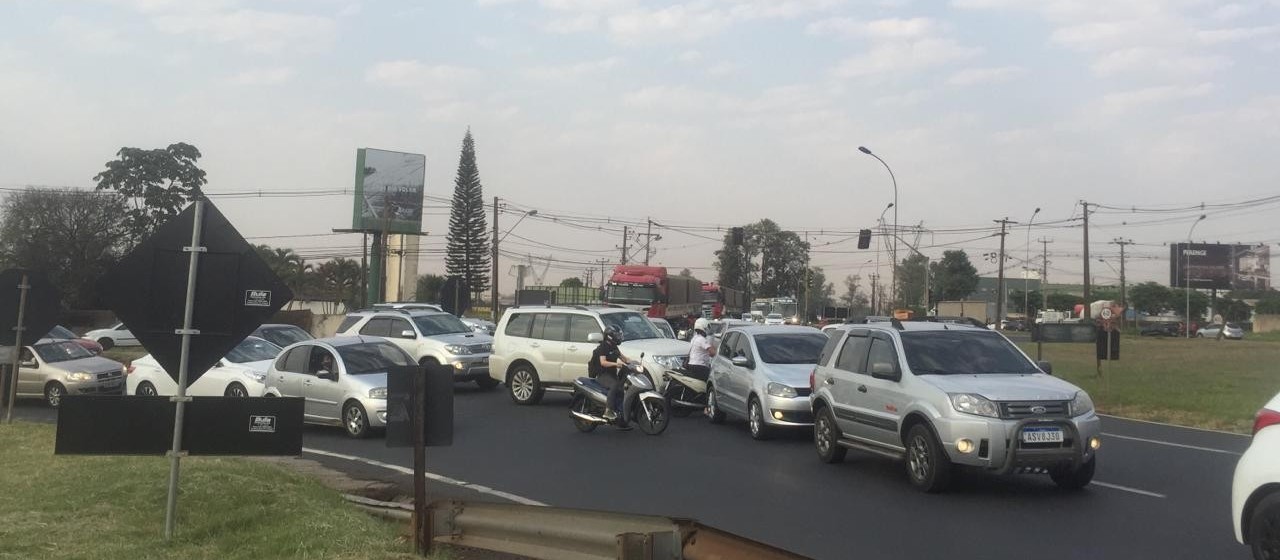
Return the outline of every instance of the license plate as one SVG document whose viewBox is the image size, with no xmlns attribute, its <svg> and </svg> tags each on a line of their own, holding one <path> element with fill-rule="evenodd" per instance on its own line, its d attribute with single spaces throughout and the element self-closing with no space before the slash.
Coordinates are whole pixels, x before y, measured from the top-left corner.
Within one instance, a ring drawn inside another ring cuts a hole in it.
<svg viewBox="0 0 1280 560">
<path fill-rule="evenodd" d="M 1023 442 L 1032 443 L 1063 443 L 1064 437 L 1062 429 L 1053 427 L 1046 427 L 1044 428 L 1027 428 L 1022 431 L 1021 437 Z"/>
</svg>

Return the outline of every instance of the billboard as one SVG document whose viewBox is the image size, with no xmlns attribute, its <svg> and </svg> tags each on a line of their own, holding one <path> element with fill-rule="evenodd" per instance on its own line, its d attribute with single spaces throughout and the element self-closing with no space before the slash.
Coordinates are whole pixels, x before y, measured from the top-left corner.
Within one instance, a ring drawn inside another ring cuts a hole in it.
<svg viewBox="0 0 1280 560">
<path fill-rule="evenodd" d="M 357 151 L 353 216 L 353 229 L 397 233 L 420 233 L 424 203 L 425 155 L 413 154 L 373 149 L 362 148 Z"/>
<path fill-rule="evenodd" d="M 1199 244 L 1176 243 L 1171 246 L 1171 277 L 1170 285 L 1176 287 L 1187 287 L 1187 278 L 1191 288 L 1199 289 L 1240 290 L 1265 290 L 1270 288 L 1270 254 L 1268 245 Z"/>
</svg>

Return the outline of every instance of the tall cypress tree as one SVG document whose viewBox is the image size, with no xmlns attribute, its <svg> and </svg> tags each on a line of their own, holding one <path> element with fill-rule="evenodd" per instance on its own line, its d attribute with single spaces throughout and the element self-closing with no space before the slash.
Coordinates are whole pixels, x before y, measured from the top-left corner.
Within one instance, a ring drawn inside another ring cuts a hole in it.
<svg viewBox="0 0 1280 560">
<path fill-rule="evenodd" d="M 471 292 L 482 292 L 489 289 L 490 257 L 490 243 L 484 208 L 482 188 L 475 156 L 474 142 L 469 128 L 464 137 L 453 196 L 447 244 L 446 269 L 448 274 L 463 277 Z"/>
</svg>

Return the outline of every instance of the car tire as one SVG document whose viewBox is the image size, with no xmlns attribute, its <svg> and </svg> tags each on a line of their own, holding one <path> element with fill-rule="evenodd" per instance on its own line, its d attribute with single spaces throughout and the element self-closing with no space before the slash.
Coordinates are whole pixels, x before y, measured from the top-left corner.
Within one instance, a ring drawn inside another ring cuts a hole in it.
<svg viewBox="0 0 1280 560">
<path fill-rule="evenodd" d="M 368 437 L 370 433 L 370 428 L 367 414 L 363 406 L 357 402 L 352 401 L 347 403 L 343 408 L 342 420 L 344 429 L 347 435 L 354 439 L 363 439 Z"/>
<path fill-rule="evenodd" d="M 840 429 L 829 406 L 825 406 L 820 409 L 815 422 L 814 433 L 815 448 L 819 458 L 824 463 L 833 464 L 843 462 L 847 453 L 847 449 L 838 443 L 841 437 Z"/>
<path fill-rule="evenodd" d="M 917 423 L 909 430 L 906 443 L 907 453 L 905 464 L 910 483 L 918 489 L 927 493 L 936 493 L 944 491 L 950 485 L 952 466 L 950 459 L 930 428 L 925 423 Z"/>
<path fill-rule="evenodd" d="M 725 412 L 718 407 L 715 386 L 708 385 L 708 395 L 707 410 L 706 414 L 711 424 L 724 424 L 726 417 Z"/>
<path fill-rule="evenodd" d="M 520 364 L 512 370 L 507 384 L 511 398 L 516 404 L 525 405 L 533 405 L 539 403 L 543 395 L 544 389 L 541 384 L 539 377 L 535 369 L 530 364 Z"/>
<path fill-rule="evenodd" d="M 59 409 L 62 403 L 62 399 L 67 396 L 67 390 L 61 383 L 54 382 L 47 384 L 44 391 L 45 402 L 50 408 Z"/>
<path fill-rule="evenodd" d="M 772 430 L 764 416 L 763 407 L 758 398 L 754 396 L 749 398 L 748 407 L 748 426 L 749 432 L 753 439 L 758 440 L 768 440 L 772 435 Z"/>
<path fill-rule="evenodd" d="M 499 383 L 499 381 L 490 377 L 483 377 L 475 380 L 476 383 L 479 388 L 486 391 L 491 390 L 496 387 Z"/>
<path fill-rule="evenodd" d="M 1050 471 L 1050 477 L 1061 489 L 1068 490 L 1078 490 L 1088 485 L 1091 481 L 1094 475 L 1096 466 L 1096 455 L 1072 470 L 1070 467 L 1054 469 Z"/>
<path fill-rule="evenodd" d="M 153 384 L 148 381 L 141 381 L 135 389 L 135 394 L 139 396 L 157 396 L 158 392 Z"/>
<path fill-rule="evenodd" d="M 109 337 L 98 338 L 96 342 L 102 347 L 103 351 L 109 350 L 115 346 L 114 341 L 110 338 Z"/>
<path fill-rule="evenodd" d="M 1267 559 L 1280 558 L 1280 493 L 1274 492 L 1264 498 L 1254 507 L 1250 519 L 1246 520 L 1248 528 L 1249 542 L 1255 559 Z"/>
<path fill-rule="evenodd" d="M 245 387 L 241 384 L 237 382 L 233 382 L 228 385 L 224 392 L 224 397 L 244 398 L 249 396 Z"/>
</svg>

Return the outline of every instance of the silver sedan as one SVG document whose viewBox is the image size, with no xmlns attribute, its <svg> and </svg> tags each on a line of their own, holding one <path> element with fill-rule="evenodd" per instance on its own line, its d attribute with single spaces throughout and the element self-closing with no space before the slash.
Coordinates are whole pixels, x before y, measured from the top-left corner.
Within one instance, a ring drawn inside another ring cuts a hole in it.
<svg viewBox="0 0 1280 560">
<path fill-rule="evenodd" d="M 809 384 L 810 376 L 829 337 L 817 328 L 789 326 L 757 326 L 734 328 L 726 333 L 712 362 L 708 400 L 708 414 L 713 423 L 720 423 L 729 415 L 746 419 L 753 439 L 767 439 L 774 429 L 785 427 L 811 427 L 813 422 L 809 399 L 811 388 Z"/>
</svg>

